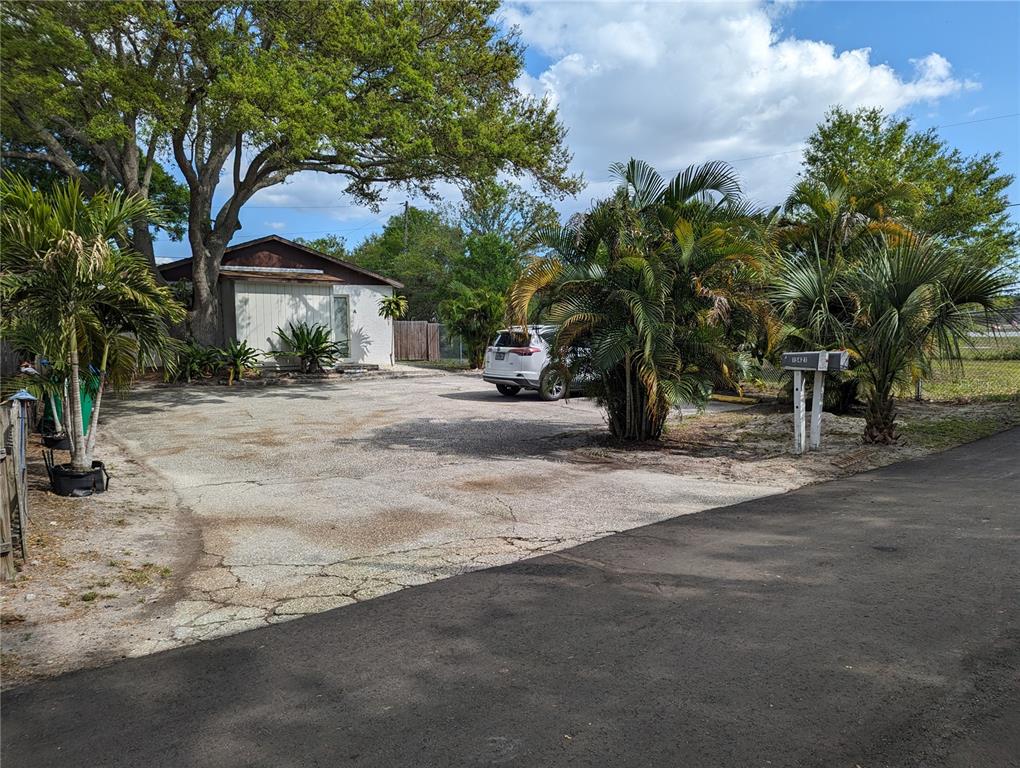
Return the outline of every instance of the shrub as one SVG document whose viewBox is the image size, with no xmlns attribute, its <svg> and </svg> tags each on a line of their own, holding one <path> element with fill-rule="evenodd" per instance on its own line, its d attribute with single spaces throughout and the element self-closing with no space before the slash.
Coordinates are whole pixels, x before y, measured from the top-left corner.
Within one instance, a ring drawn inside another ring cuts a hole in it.
<svg viewBox="0 0 1020 768">
<path fill-rule="evenodd" d="M 228 385 L 232 385 L 235 380 L 242 379 L 246 374 L 257 370 L 259 363 L 260 351 L 251 347 L 244 341 L 231 340 L 226 346 L 217 350 L 219 364 L 228 371 Z"/>
<path fill-rule="evenodd" d="M 203 379 L 210 378 L 216 371 L 220 364 L 221 351 L 216 348 L 203 346 L 192 340 L 181 346 L 175 355 L 167 361 L 165 368 L 165 379 L 172 381 L 185 381 L 190 384 L 194 379 Z"/>
<path fill-rule="evenodd" d="M 318 373 L 323 371 L 325 367 L 330 366 L 341 356 L 341 344 L 331 341 L 331 333 L 329 328 L 322 324 L 311 325 L 303 322 L 298 324 L 289 324 L 289 333 L 278 327 L 275 332 L 285 349 L 271 353 L 275 357 L 298 357 L 300 370 L 304 373 Z"/>
<path fill-rule="evenodd" d="M 440 314 L 451 331 L 461 337 L 467 347 L 470 367 L 474 369 L 483 367 L 486 348 L 499 329 L 504 320 L 506 305 L 504 297 L 496 292 L 485 289 L 471 290 L 462 287 L 457 296 L 440 304 Z"/>
</svg>

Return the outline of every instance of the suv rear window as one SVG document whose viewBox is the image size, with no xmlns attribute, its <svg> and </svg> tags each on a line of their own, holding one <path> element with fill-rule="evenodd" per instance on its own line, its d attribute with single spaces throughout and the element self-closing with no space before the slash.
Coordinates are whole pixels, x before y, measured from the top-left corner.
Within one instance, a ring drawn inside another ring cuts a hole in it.
<svg viewBox="0 0 1020 768">
<path fill-rule="evenodd" d="M 530 338 L 528 334 L 517 332 L 504 331 L 499 333 L 492 346 L 501 347 L 519 347 L 528 346 L 530 342 Z"/>
</svg>

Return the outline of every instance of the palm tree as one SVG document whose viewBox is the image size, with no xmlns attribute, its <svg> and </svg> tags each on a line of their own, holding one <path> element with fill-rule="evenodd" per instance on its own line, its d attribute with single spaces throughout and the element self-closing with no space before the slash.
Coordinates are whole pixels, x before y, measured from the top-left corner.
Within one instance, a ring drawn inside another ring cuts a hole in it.
<svg viewBox="0 0 1020 768">
<path fill-rule="evenodd" d="M 381 298 L 379 302 L 379 312 L 381 317 L 393 320 L 399 319 L 404 317 L 408 310 L 408 300 L 403 296 L 396 294 L 392 294 Z"/>
<path fill-rule="evenodd" d="M 583 361 L 593 369 L 597 399 L 607 411 L 611 435 L 622 440 L 659 439 L 671 408 L 682 402 L 704 403 L 714 381 L 728 378 L 733 356 L 726 342 L 726 324 L 734 309 L 767 310 L 767 303 L 751 295 L 742 277 L 759 267 L 760 250 L 750 236 L 757 214 L 739 202 L 740 188 L 733 170 L 721 162 L 689 167 L 668 183 L 646 163 L 633 160 L 611 167 L 621 185 L 616 195 L 595 205 L 585 216 L 575 218 L 562 230 L 544 233 L 542 240 L 551 254 L 530 264 L 511 290 L 510 313 L 516 324 L 526 324 L 531 314 L 560 327 L 553 343 L 556 354 L 565 361 L 578 341 L 591 348 L 591 357 Z"/>
<path fill-rule="evenodd" d="M 395 327 L 392 321 L 400 319 L 407 315 L 409 304 L 406 297 L 396 294 L 391 295 L 382 297 L 379 303 L 379 310 L 380 316 L 391 321 L 391 347 L 390 360 L 392 365 L 394 363 L 395 343 Z"/>
<path fill-rule="evenodd" d="M 169 324 L 183 319 L 184 310 L 173 298 L 169 288 L 158 285 L 145 257 L 116 243 L 125 241 L 126 228 L 139 220 L 152 218 L 155 212 L 149 201 L 104 190 L 86 200 L 76 180 L 41 193 L 20 177 L 7 176 L 0 180 L 0 235 L 5 251 L 0 283 L 4 307 L 4 332 L 19 335 L 19 329 L 31 328 L 41 347 L 35 351 L 53 360 L 55 370 L 66 372 L 68 393 L 64 400 L 64 423 L 71 442 L 71 468 L 80 472 L 91 470 L 103 391 L 112 371 L 133 371 L 139 358 L 151 359 L 170 347 Z M 98 382 L 90 423 L 85 426 L 79 397 L 85 372 L 92 370 Z"/>
<path fill-rule="evenodd" d="M 775 231 L 778 241 L 788 249 L 801 250 L 818 249 L 825 258 L 833 258 L 860 239 L 883 234 L 890 238 L 910 235 L 910 229 L 895 218 L 893 212 L 898 204 L 908 203 L 917 197 L 914 187 L 904 182 L 889 188 L 868 187 L 852 192 L 847 178 L 820 180 L 804 180 L 796 184 L 783 207 L 784 218 Z"/>
<path fill-rule="evenodd" d="M 916 189 L 908 183 L 898 183 L 887 189 L 867 184 L 853 184 L 845 175 L 822 180 L 808 179 L 795 184 L 770 232 L 780 252 L 777 261 L 810 259 L 828 262 L 830 275 L 847 268 L 861 250 L 860 246 L 882 234 L 891 242 L 913 236 L 911 230 L 894 216 L 894 211 L 914 201 L 917 196 Z M 848 371 L 828 374 L 830 381 L 826 386 L 827 402 L 836 412 L 844 413 L 859 402 L 858 379 L 854 371 L 857 362 L 852 360 Z M 838 346 L 837 338 L 809 324 L 787 326 L 782 332 L 783 342 L 776 346 L 796 351 L 826 349 Z"/>
<path fill-rule="evenodd" d="M 887 444 L 897 441 L 895 392 L 908 383 L 915 368 L 927 373 L 938 360 L 959 361 L 961 346 L 975 327 L 974 312 L 993 313 L 1010 280 L 1002 273 L 974 264 L 964 264 L 937 240 L 919 236 L 888 238 L 881 234 L 844 259 L 825 259 L 820 253 L 791 260 L 778 274 L 774 294 L 786 318 L 815 337 L 834 338 L 857 362 L 856 374 L 866 398 L 864 441 Z"/>
<path fill-rule="evenodd" d="M 451 331 L 462 339 L 467 348 L 468 360 L 471 369 L 483 368 L 486 348 L 499 330 L 506 312 L 506 301 L 504 295 L 485 288 L 469 289 L 462 285 L 455 285 L 456 295 L 440 304 L 440 315 Z"/>
</svg>

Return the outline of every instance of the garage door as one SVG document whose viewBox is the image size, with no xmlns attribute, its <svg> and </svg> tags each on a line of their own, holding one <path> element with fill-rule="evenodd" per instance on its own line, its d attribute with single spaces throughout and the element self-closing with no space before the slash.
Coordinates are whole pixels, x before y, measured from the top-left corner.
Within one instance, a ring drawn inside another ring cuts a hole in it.
<svg viewBox="0 0 1020 768">
<path fill-rule="evenodd" d="M 321 324 L 332 328 L 331 283 L 277 283 L 258 281 L 236 281 L 235 288 L 236 334 L 238 339 L 264 352 L 279 349 L 279 343 L 275 332 L 278 327 L 287 328 L 288 323 L 298 323 Z"/>
</svg>

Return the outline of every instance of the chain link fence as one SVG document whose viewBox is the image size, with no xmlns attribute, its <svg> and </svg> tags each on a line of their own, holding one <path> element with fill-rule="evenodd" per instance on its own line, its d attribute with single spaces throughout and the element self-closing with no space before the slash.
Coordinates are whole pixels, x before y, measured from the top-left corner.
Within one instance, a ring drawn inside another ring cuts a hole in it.
<svg viewBox="0 0 1020 768">
<path fill-rule="evenodd" d="M 898 393 L 900 397 L 911 397 L 919 400 L 940 401 L 975 400 L 987 399 L 1002 400 L 1020 397 L 1020 311 L 1009 322 L 997 324 L 986 332 L 972 336 L 969 344 L 962 348 L 961 360 L 936 362 L 929 374 L 915 381 L 913 385 Z M 791 380 L 788 373 L 769 363 L 752 366 L 742 386 L 747 392 L 780 396 L 789 394 Z"/>
<path fill-rule="evenodd" d="M 444 324 L 440 324 L 439 329 L 439 342 L 440 360 L 452 363 L 467 363 L 467 357 L 465 348 L 462 339 L 457 335 L 452 333 Z"/>
</svg>

